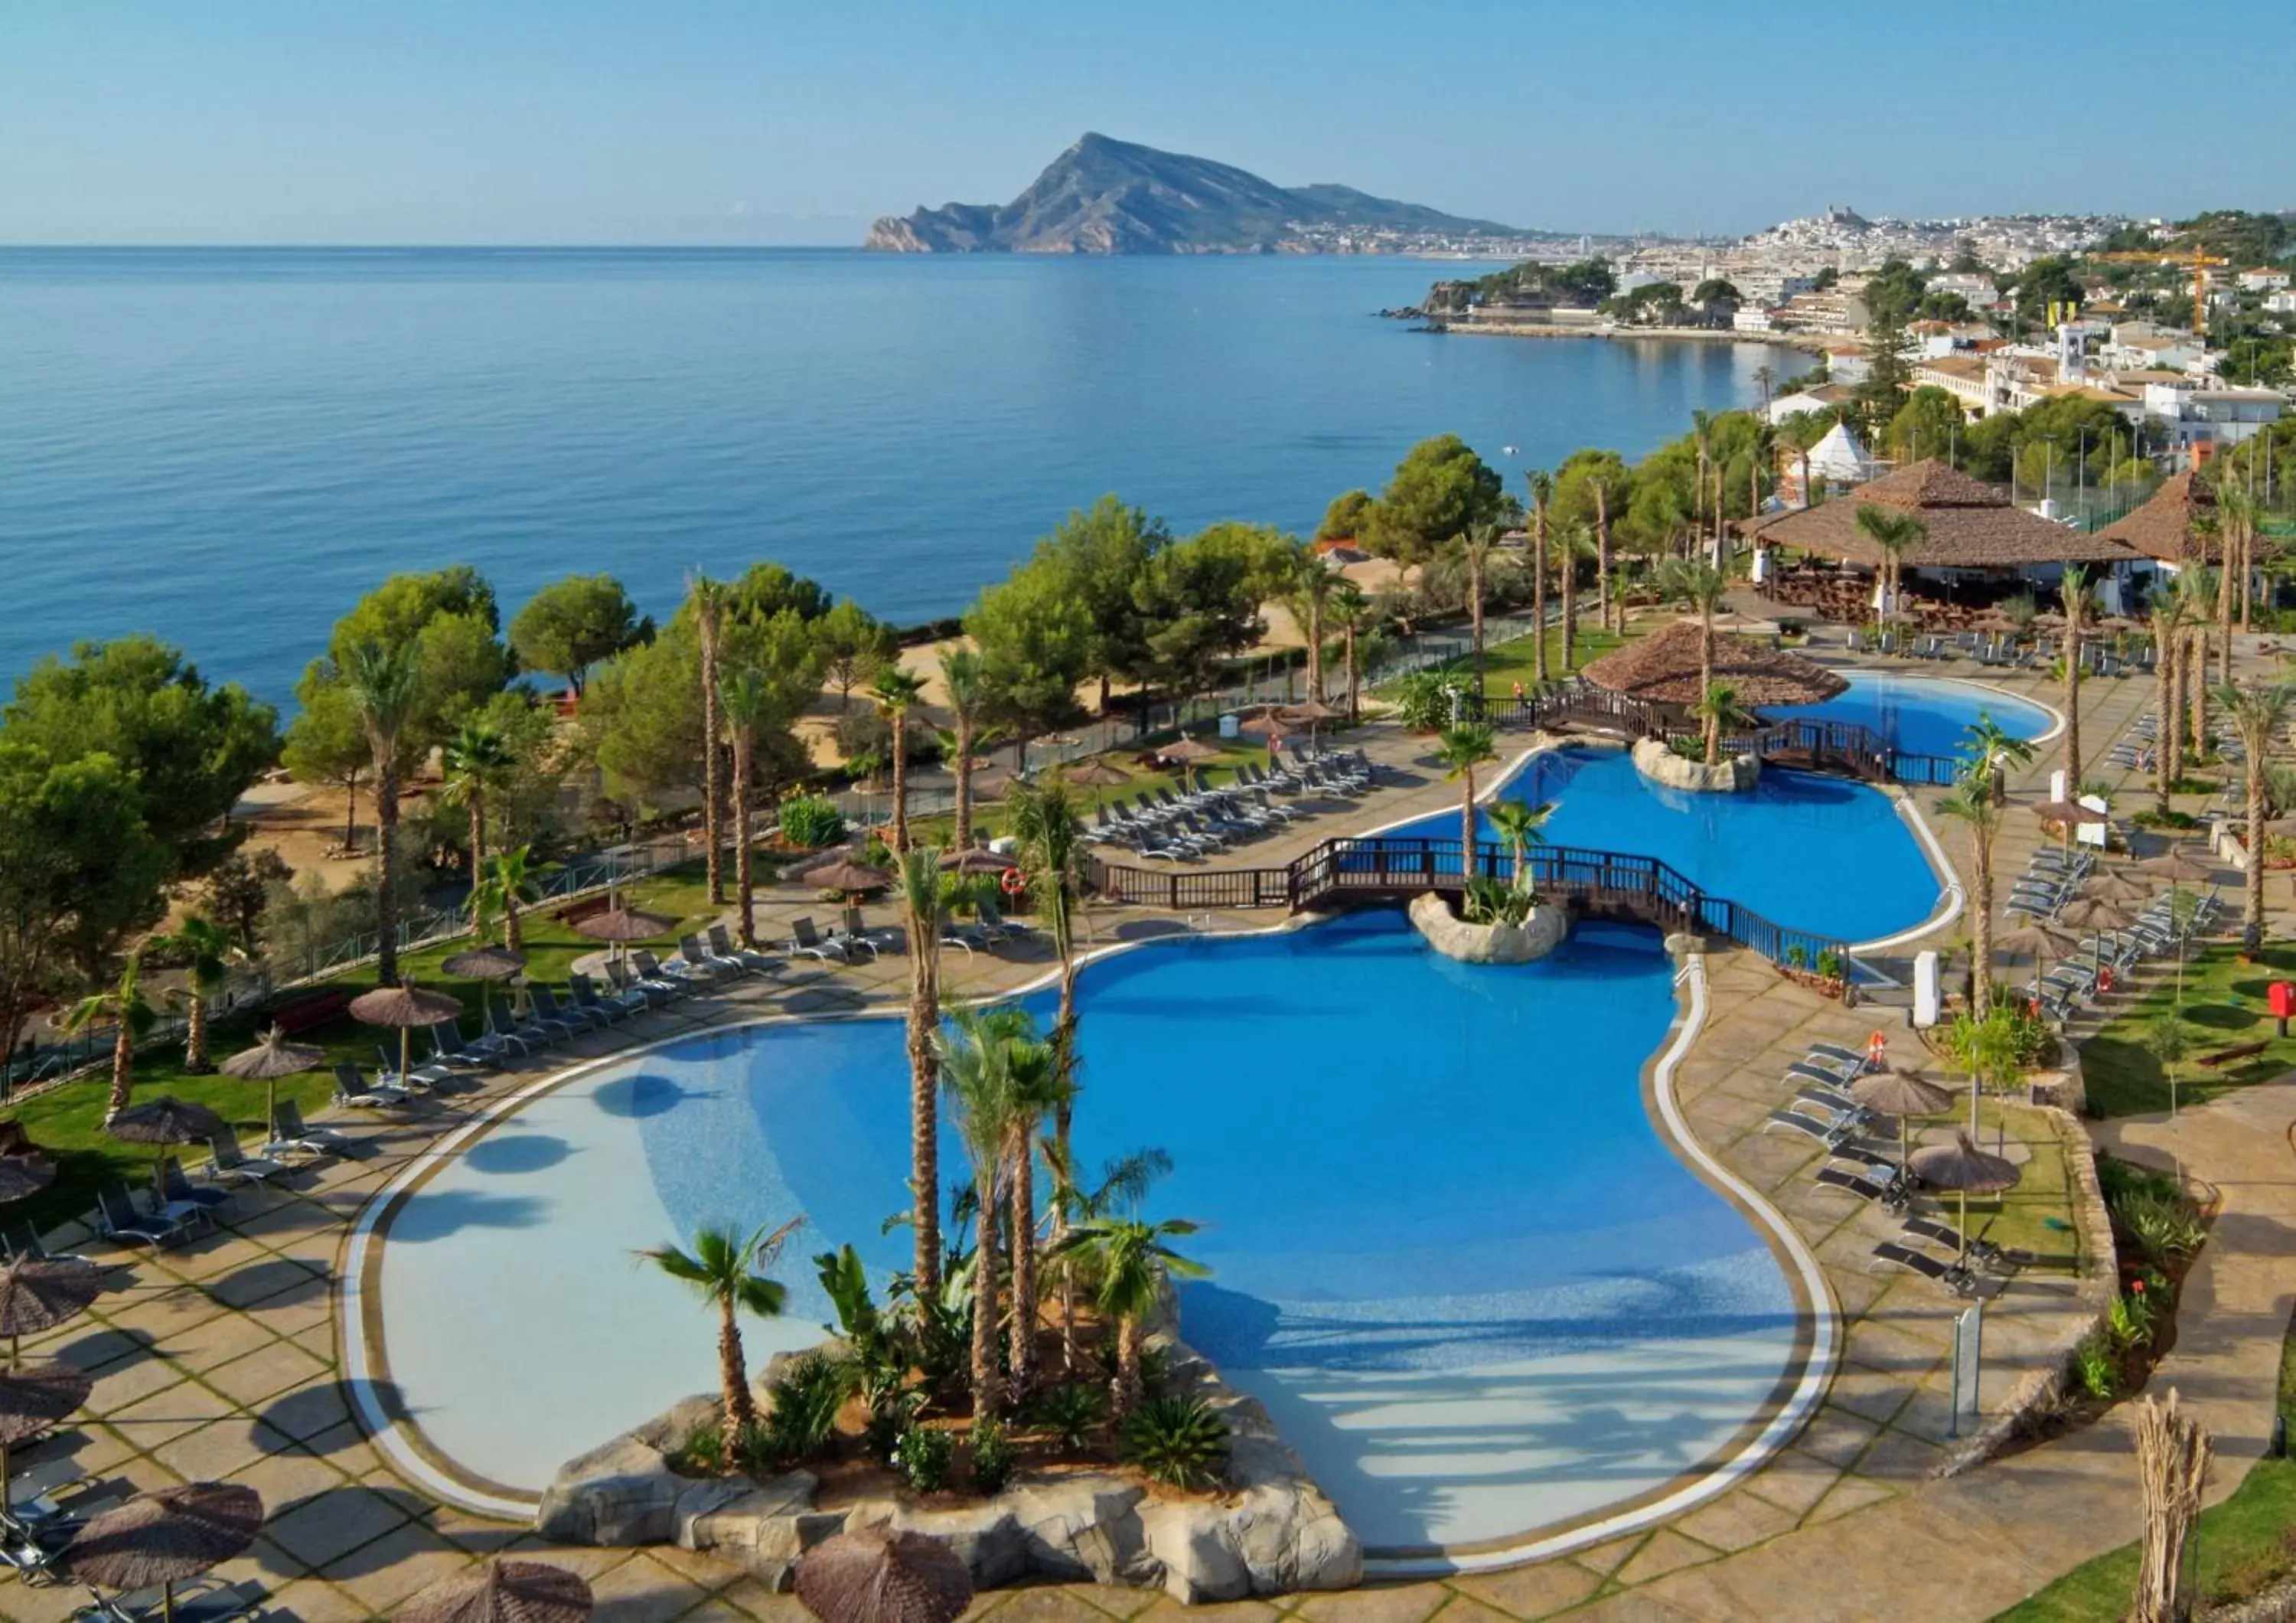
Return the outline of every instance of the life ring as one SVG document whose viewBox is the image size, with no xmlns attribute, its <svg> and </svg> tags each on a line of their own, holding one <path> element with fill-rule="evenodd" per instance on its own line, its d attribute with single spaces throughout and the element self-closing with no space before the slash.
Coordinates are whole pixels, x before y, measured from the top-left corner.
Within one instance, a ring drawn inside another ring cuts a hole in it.
<svg viewBox="0 0 2296 1623">
<path fill-rule="evenodd" d="M 1024 874 L 1017 868 L 1004 869 L 998 881 L 1000 888 L 1005 894 L 1017 896 L 1025 894 L 1028 888 L 1028 881 Z"/>
<path fill-rule="evenodd" d="M 1886 1062 L 1886 1035 L 1879 1030 L 1870 1033 L 1867 1049 L 1867 1063 L 1870 1068 L 1879 1070 Z"/>
<path fill-rule="evenodd" d="M 2098 993 L 2109 993 L 2113 990 L 2114 972 L 2111 965 L 2100 968 L 2097 976 L 2096 984 Z"/>
</svg>

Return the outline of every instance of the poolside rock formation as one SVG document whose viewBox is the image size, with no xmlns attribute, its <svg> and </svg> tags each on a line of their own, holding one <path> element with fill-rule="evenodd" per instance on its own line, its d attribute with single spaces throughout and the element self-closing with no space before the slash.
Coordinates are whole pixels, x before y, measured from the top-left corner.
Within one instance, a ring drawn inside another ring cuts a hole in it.
<svg viewBox="0 0 2296 1623">
<path fill-rule="evenodd" d="M 1727 758 L 1712 764 L 1685 759 L 1660 740 L 1646 738 L 1636 741 L 1630 749 L 1633 764 L 1643 778 L 1660 787 L 1689 793 L 1734 793 L 1751 790 L 1759 780 L 1761 760 L 1751 754 Z"/>
<path fill-rule="evenodd" d="M 817 1479 L 800 1470 L 768 1479 L 692 1479 L 671 1471 L 667 1454 L 719 1413 L 718 1395 L 701 1394 L 562 1467 L 537 1510 L 537 1531 L 553 1541 L 619 1546 L 673 1544 L 734 1561 L 775 1590 L 788 1590 L 802 1552 L 847 1527 L 886 1523 L 941 1540 L 965 1561 L 978 1587 L 993 1587 L 1036 1578 L 1160 1588 L 1186 1604 L 1308 1590 L 1352 1588 L 1363 1577 L 1362 1546 L 1258 1403 L 1221 1383 L 1210 1363 L 1164 1329 L 1148 1337 L 1167 1356 L 1169 1388 L 1205 1398 L 1230 1424 L 1232 1438 L 1224 1492 L 1215 1496 L 1167 1496 L 1111 1470 L 1021 1478 L 996 1496 L 945 1509 L 885 1494 L 817 1505 Z"/>
<path fill-rule="evenodd" d="M 1477 924 L 1460 919 L 1445 895 L 1430 890 L 1414 898 L 1406 910 L 1411 923 L 1436 952 L 1456 960 L 1473 963 L 1515 964 L 1542 959 L 1562 943 L 1568 931 L 1568 910 L 1557 904 L 1533 906 L 1521 926 Z"/>
</svg>

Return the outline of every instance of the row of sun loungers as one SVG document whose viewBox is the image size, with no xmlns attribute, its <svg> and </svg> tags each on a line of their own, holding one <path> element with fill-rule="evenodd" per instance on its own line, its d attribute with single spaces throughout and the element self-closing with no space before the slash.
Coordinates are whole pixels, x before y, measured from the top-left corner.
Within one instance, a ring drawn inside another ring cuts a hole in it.
<svg viewBox="0 0 2296 1623">
<path fill-rule="evenodd" d="M 1275 796 L 1312 795 L 1354 797 L 1375 785 L 1379 770 L 1362 751 L 1295 759 L 1287 768 L 1267 769 L 1248 763 L 1238 768 L 1232 784 L 1179 795 L 1168 787 L 1139 794 L 1131 805 L 1101 806 L 1085 836 L 1088 844 L 1124 845 L 1144 856 L 1169 861 L 1194 861 L 1238 843 L 1276 831 L 1306 814 L 1301 808 L 1279 803 Z"/>
</svg>

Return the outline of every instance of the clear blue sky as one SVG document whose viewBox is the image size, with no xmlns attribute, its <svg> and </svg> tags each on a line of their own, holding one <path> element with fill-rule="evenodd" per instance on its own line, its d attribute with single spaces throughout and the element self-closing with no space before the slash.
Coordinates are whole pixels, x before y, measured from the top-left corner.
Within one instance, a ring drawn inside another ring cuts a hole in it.
<svg viewBox="0 0 2296 1623">
<path fill-rule="evenodd" d="M 1658 0 L 1558 6 L 1545 0 L 1160 0 L 1151 4 L 1008 0 L 365 0 L 341 4 L 298 0 L 52 0 L 8 5 L 0 49 L 0 243 L 855 243 L 873 215 L 952 201 L 1004 201 L 1086 128 L 1237 163 L 1283 184 L 1331 180 L 1464 213 L 1559 229 L 1744 231 L 1842 201 L 1870 215 L 2087 210 L 2180 215 L 2210 206 L 2296 207 L 2296 99 L 2285 94 L 2296 28 L 2291 0 L 2199 12 L 2128 0 L 1823 0 L 1816 5 Z"/>
</svg>

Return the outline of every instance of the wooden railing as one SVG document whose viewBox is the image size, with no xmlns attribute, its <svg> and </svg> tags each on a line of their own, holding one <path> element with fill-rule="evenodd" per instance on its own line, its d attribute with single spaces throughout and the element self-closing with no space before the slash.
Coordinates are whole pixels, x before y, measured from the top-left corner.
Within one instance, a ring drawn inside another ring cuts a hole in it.
<svg viewBox="0 0 2296 1623">
<path fill-rule="evenodd" d="M 1350 898 L 1374 900 L 1464 889 L 1468 875 L 1505 880 L 1513 874 L 1513 855 L 1504 844 L 1480 841 L 1464 861 L 1459 839 L 1382 836 L 1329 839 L 1281 868 L 1143 869 L 1094 859 L 1092 879 L 1103 895 L 1138 905 L 1183 910 L 1280 907 L 1297 911 Z M 1710 895 L 1670 865 L 1651 857 L 1573 847 L 1538 845 L 1526 852 L 1527 876 L 1541 898 L 1567 901 L 1583 913 L 1631 919 L 1666 930 L 1724 936 L 1779 963 L 1815 965 L 1822 953 L 1847 953 L 1842 942 L 1780 925 L 1726 898 Z"/>
</svg>

